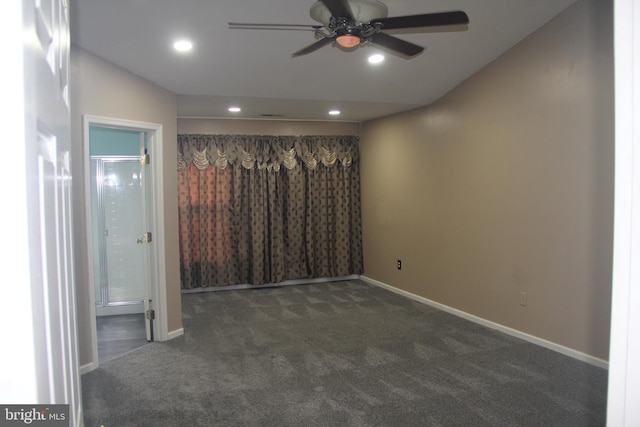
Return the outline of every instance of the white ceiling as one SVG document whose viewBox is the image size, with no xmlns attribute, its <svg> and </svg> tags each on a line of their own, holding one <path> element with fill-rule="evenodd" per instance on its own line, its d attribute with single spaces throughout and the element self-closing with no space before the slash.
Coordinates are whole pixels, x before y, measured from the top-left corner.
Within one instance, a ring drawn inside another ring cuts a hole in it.
<svg viewBox="0 0 640 427">
<path fill-rule="evenodd" d="M 372 66 L 365 59 L 377 48 L 364 47 L 348 52 L 328 46 L 306 56 L 291 58 L 291 53 L 315 42 L 313 33 L 304 31 L 250 30 L 227 29 L 227 22 L 317 24 L 309 17 L 310 0 L 76 0 L 71 2 L 71 38 L 72 42 L 178 95 L 178 115 L 184 117 L 231 117 L 262 118 L 267 114 L 292 119 L 363 121 L 430 104 L 545 23 L 576 0 L 386 0 L 390 16 L 398 16 L 455 10 L 464 10 L 471 20 L 466 31 L 393 35 L 425 47 L 424 53 L 410 60 L 387 54 L 383 64 Z M 195 48 L 185 55 L 172 50 L 173 40 L 182 37 L 191 39 Z M 239 104 L 243 110 L 237 114 L 227 112 L 227 104 Z M 343 114 L 331 119 L 326 112 L 337 107 Z"/>
</svg>

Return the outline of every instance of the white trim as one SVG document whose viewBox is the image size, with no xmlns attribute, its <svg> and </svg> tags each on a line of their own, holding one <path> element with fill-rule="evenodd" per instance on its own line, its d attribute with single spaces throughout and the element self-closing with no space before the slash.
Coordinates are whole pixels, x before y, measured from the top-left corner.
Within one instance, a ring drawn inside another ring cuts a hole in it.
<svg viewBox="0 0 640 427">
<path fill-rule="evenodd" d="M 149 145 L 158 148 L 151 152 L 152 156 L 151 160 L 152 182 L 152 198 L 153 208 L 151 213 L 152 221 L 155 226 L 155 234 L 156 250 L 152 254 L 152 265 L 154 276 L 156 283 L 154 299 L 154 307 L 159 307 L 159 310 L 156 309 L 156 321 L 154 324 L 155 341 L 168 341 L 167 295 L 166 274 L 164 268 L 166 265 L 166 255 L 164 233 L 165 228 L 164 207 L 163 148 L 163 139 L 162 126 L 158 125 L 159 127 L 153 136 L 151 135 Z"/>
<path fill-rule="evenodd" d="M 640 82 L 638 76 L 640 72 L 640 0 L 614 0 L 615 97 L 615 169 L 614 232 L 610 350 L 610 364 L 607 405 L 607 426 L 640 426 L 640 367 L 638 363 L 640 359 L 640 169 Z"/>
<path fill-rule="evenodd" d="M 360 275 L 351 275 L 347 276 L 324 278 L 294 279 L 276 283 L 272 283 L 257 285 L 244 284 L 224 286 L 218 286 L 202 288 L 184 289 L 181 292 L 185 294 L 207 292 L 211 292 L 231 290 L 256 289 L 295 285 L 319 283 L 339 281 L 360 279 Z"/>
<path fill-rule="evenodd" d="M 80 366 L 79 371 L 80 369 L 80 374 L 83 375 L 94 370 L 98 368 L 97 364 L 90 362 L 90 363 Z"/>
<path fill-rule="evenodd" d="M 83 409 L 82 405 L 80 405 L 76 412 L 76 416 L 75 421 L 76 419 L 76 423 L 75 427 L 83 427 L 84 425 L 84 420 Z"/>
<path fill-rule="evenodd" d="M 171 340 L 180 336 L 184 334 L 184 328 L 179 328 L 179 329 L 172 331 L 168 332 L 167 336 L 167 340 Z"/>
<path fill-rule="evenodd" d="M 155 286 L 152 292 L 152 298 L 156 312 L 156 317 L 153 324 L 156 341 L 163 341 L 167 340 L 168 331 L 166 293 L 166 275 L 163 268 L 166 264 L 165 259 L 165 246 L 163 237 L 165 226 L 164 222 L 163 165 L 163 137 L 161 124 L 91 115 L 83 115 L 84 180 L 85 184 L 85 229 L 88 248 L 92 247 L 90 217 L 91 219 L 90 189 L 89 185 L 90 177 L 89 126 L 95 125 L 148 132 L 149 136 L 148 145 L 151 158 L 151 211 L 152 221 L 151 230 L 156 246 L 152 254 L 152 267 Z M 91 343 L 92 347 L 91 356 L 92 361 L 90 371 L 99 366 L 97 344 L 97 333 L 95 299 L 92 263 L 90 257 L 88 261 L 91 334 Z"/>
<path fill-rule="evenodd" d="M 92 230 L 91 221 L 92 215 L 91 210 L 90 169 L 89 130 L 90 116 L 83 116 L 83 137 L 82 141 L 84 158 L 83 161 L 84 177 L 83 175 L 85 210 L 84 208 L 85 220 L 85 239 L 87 246 L 87 253 L 90 253 L 91 249 L 94 245 L 92 237 Z M 90 365 L 89 371 L 97 368 L 99 359 L 98 354 L 97 331 L 96 310 L 94 273 L 94 267 L 90 256 L 88 255 L 87 271 L 88 275 L 88 286 L 90 318 L 91 344 L 91 363 L 80 367 L 80 373 L 83 374 L 86 366 Z"/>
<path fill-rule="evenodd" d="M 608 364 L 606 361 L 549 341 L 508 327 L 476 316 L 434 301 L 391 286 L 387 284 L 365 276 L 360 276 L 361 279 L 373 285 L 380 287 L 409 298 L 473 322 L 499 331 L 511 336 L 517 337 L 526 341 L 571 357 L 591 364 L 601 368 L 608 369 Z"/>
</svg>

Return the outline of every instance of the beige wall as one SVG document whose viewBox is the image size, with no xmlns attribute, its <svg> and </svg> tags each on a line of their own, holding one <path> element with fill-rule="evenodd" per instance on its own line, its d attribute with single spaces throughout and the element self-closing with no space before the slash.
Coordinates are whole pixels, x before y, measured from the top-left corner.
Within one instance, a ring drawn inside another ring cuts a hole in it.
<svg viewBox="0 0 640 427">
<path fill-rule="evenodd" d="M 176 128 L 177 104 L 175 95 L 110 63 L 73 45 L 71 53 L 71 92 L 73 171 L 75 276 L 77 291 L 79 349 L 81 366 L 91 362 L 91 343 L 89 293 L 88 252 L 85 229 L 86 217 L 84 207 L 84 166 L 82 134 L 82 116 L 86 114 L 121 119 L 162 124 L 163 140 L 164 217 L 165 223 L 164 237 L 166 252 L 166 263 L 165 268 L 167 288 L 168 331 L 175 331 L 181 328 L 181 307 L 179 273 L 177 200 L 176 143 Z"/>
<path fill-rule="evenodd" d="M 612 6 L 610 1 L 581 0 L 431 106 L 363 124 L 361 136 L 361 175 L 363 210 L 365 276 L 480 317 L 604 360 L 608 358 L 612 256 L 614 115 L 613 102 Z M 527 306 L 520 306 L 520 292 L 527 292 Z M 402 271 L 396 270 L 396 259 L 403 259 Z"/>
<path fill-rule="evenodd" d="M 266 135 L 358 135 L 360 124 L 351 122 L 307 121 L 261 120 L 217 119 L 197 119 L 179 118 L 178 123 L 178 134 L 220 134 L 253 135 L 257 134 Z"/>
</svg>

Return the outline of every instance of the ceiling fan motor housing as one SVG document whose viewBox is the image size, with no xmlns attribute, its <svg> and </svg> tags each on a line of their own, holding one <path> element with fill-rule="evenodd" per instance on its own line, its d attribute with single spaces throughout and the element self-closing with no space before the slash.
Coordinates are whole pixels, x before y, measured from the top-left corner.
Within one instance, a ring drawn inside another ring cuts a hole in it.
<svg viewBox="0 0 640 427">
<path fill-rule="evenodd" d="M 414 15 L 387 17 L 388 11 L 387 6 L 377 0 L 320 0 L 311 5 L 310 16 L 323 25 L 326 31 L 319 26 L 307 26 L 312 28 L 317 41 L 310 45 L 293 53 L 292 58 L 308 54 L 328 45 L 332 45 L 350 51 L 361 45 L 369 44 L 384 48 L 407 59 L 415 57 L 424 51 L 423 47 L 388 34 L 383 31 L 398 29 L 416 31 L 428 27 L 448 27 L 470 23 L 468 17 L 463 11 L 438 12 Z M 265 23 L 260 28 L 269 27 Z"/>
<path fill-rule="evenodd" d="M 373 20 L 387 17 L 388 13 L 387 6 L 379 1 L 375 0 L 346 0 L 352 13 L 355 23 L 368 23 Z M 315 20 L 322 23 L 328 30 L 333 31 L 330 27 L 332 14 L 327 7 L 322 1 L 316 1 L 311 7 L 310 12 L 310 16 Z M 349 17 L 335 17 L 336 19 Z"/>
</svg>

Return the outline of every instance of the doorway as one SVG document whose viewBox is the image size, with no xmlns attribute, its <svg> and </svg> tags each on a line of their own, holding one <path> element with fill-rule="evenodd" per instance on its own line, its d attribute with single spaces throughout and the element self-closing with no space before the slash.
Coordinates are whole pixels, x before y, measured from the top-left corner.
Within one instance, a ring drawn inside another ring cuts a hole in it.
<svg viewBox="0 0 640 427">
<path fill-rule="evenodd" d="M 146 151 L 147 132 L 91 125 L 89 129 L 89 139 L 91 192 L 92 253 L 94 268 L 94 286 L 96 306 L 96 320 L 99 362 L 103 363 L 154 340 L 149 320 L 145 319 L 146 307 L 145 300 L 152 301 L 149 295 L 145 267 L 149 265 L 142 237 L 147 223 L 145 216 L 147 202 L 145 197 L 146 165 L 140 161 Z"/>
<path fill-rule="evenodd" d="M 154 195 L 157 187 L 150 158 L 159 139 L 158 128 L 141 123 L 91 117 L 85 117 L 86 189 L 87 230 L 91 295 L 93 358 L 93 368 L 113 358 L 153 341 L 156 329 L 158 283 L 156 271 L 158 252 L 153 238 L 157 225 L 154 204 Z"/>
</svg>

